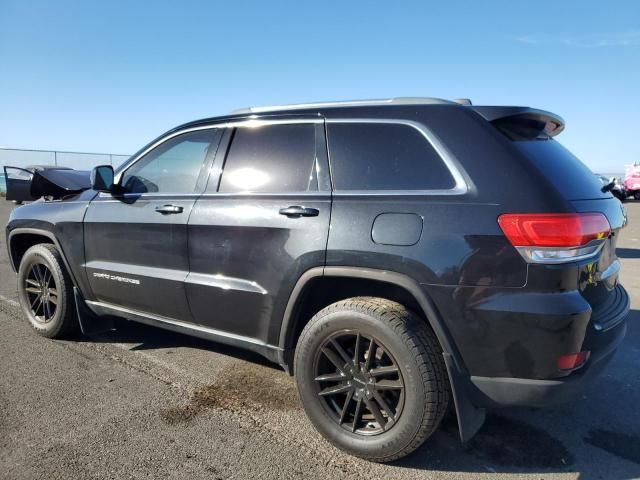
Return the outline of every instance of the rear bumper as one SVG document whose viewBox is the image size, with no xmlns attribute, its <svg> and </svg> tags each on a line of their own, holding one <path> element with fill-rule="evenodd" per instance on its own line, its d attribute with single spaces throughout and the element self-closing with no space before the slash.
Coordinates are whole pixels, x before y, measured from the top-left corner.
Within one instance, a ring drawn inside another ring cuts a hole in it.
<svg viewBox="0 0 640 480">
<path fill-rule="evenodd" d="M 594 312 L 584 344 L 583 348 L 591 351 L 590 359 L 584 367 L 566 377 L 545 380 L 520 378 L 471 376 L 468 394 L 475 407 L 490 408 L 516 406 L 538 407 L 568 401 L 580 394 L 605 367 L 623 340 L 626 332 L 626 319 L 629 309 L 629 296 L 621 286 L 617 286 L 615 308 L 611 307 L 603 312 Z"/>
</svg>

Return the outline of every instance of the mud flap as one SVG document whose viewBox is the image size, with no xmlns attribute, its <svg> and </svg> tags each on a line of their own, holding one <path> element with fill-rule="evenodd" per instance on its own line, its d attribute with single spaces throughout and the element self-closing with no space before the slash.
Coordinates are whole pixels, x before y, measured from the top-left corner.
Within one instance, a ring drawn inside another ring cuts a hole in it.
<svg viewBox="0 0 640 480">
<path fill-rule="evenodd" d="M 113 319 L 109 317 L 99 317 L 87 306 L 77 287 L 74 287 L 74 296 L 78 320 L 82 334 L 86 336 L 89 336 L 109 331 L 115 330 Z"/>
<path fill-rule="evenodd" d="M 465 378 L 460 374 L 452 356 L 447 353 L 443 353 L 444 358 L 448 374 L 458 422 L 459 432 L 460 438 L 463 443 L 469 441 L 479 430 L 483 426 L 486 415 L 485 409 L 475 407 L 471 402 L 468 397 L 465 385 Z"/>
</svg>

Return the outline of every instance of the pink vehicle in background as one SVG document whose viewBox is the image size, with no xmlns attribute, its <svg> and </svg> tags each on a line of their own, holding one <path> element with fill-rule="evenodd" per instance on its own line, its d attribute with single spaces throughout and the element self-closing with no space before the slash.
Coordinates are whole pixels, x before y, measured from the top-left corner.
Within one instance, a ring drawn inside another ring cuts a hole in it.
<svg viewBox="0 0 640 480">
<path fill-rule="evenodd" d="M 633 165 L 627 165 L 626 168 L 624 182 L 623 186 L 625 191 L 629 196 L 633 196 L 635 199 L 640 200 L 640 163 L 637 162 Z"/>
</svg>

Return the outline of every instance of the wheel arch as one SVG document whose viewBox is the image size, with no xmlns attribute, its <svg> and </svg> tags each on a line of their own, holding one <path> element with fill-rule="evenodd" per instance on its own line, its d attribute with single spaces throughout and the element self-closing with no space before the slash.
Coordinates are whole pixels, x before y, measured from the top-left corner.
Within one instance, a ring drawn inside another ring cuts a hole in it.
<svg viewBox="0 0 640 480">
<path fill-rule="evenodd" d="M 282 356 L 280 363 L 289 371 L 291 357 L 299 334 L 313 314 L 325 306 L 341 299 L 362 295 L 378 296 L 402 303 L 421 314 L 434 332 L 444 353 L 452 357 L 459 371 L 466 372 L 458 351 L 434 303 L 415 280 L 401 273 L 376 269 L 342 266 L 315 267 L 302 274 L 292 291 L 286 307 L 280 330 L 278 346 Z M 338 294 L 327 293 L 325 287 L 323 295 L 314 297 L 311 292 L 317 286 L 325 286 L 334 291 L 339 290 Z M 373 291 L 367 289 L 376 286 L 382 287 Z M 338 287 L 347 285 L 346 290 Z"/>
<path fill-rule="evenodd" d="M 72 280 L 74 286 L 78 286 L 74 276 L 74 272 L 70 267 L 64 251 L 61 246 L 54 233 L 46 230 L 34 228 L 17 228 L 10 231 L 7 240 L 8 252 L 11 266 L 16 273 L 19 268 L 21 259 L 28 249 L 34 245 L 42 243 L 53 244 L 57 249 Z"/>
<path fill-rule="evenodd" d="M 373 295 L 399 301 L 409 308 L 420 309 L 416 313 L 422 314 L 424 319 L 432 329 L 442 349 L 457 418 L 460 438 L 463 443 L 470 440 L 481 427 L 485 419 L 485 410 L 474 405 L 469 395 L 469 375 L 458 350 L 450 335 L 438 310 L 433 301 L 417 282 L 406 275 L 392 271 L 353 267 L 335 267 L 316 267 L 305 272 L 299 279 L 294 288 L 287 304 L 280 332 L 278 353 L 280 365 L 289 373 L 293 374 L 291 362 L 297 337 L 310 318 L 309 313 L 302 308 L 309 298 L 309 291 L 314 288 L 319 280 L 332 284 L 338 279 L 372 282 L 383 285 L 386 289 L 382 295 Z M 391 298 L 384 293 L 390 292 L 390 286 L 398 290 L 391 290 L 391 296 L 396 296 L 400 291 L 409 297 L 409 305 L 401 299 Z M 343 298 L 357 296 L 348 291 L 342 294 Z"/>
</svg>

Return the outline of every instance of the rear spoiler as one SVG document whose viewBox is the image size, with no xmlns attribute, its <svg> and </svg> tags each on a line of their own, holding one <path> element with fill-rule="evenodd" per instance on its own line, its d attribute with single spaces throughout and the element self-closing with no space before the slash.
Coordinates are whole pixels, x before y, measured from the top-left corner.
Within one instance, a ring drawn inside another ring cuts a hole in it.
<svg viewBox="0 0 640 480">
<path fill-rule="evenodd" d="M 6 187 L 6 199 L 20 202 L 37 200 L 42 197 L 60 198 L 80 192 L 91 188 L 90 172 L 67 169 L 57 169 L 53 168 L 41 170 L 32 170 L 9 166 L 4 167 Z"/>
<path fill-rule="evenodd" d="M 471 108 L 478 113 L 493 125 L 500 131 L 512 140 L 529 140 L 539 138 L 547 138 L 556 136 L 563 131 L 565 127 L 565 123 L 562 117 L 547 111 L 525 107 L 481 106 L 472 106 Z"/>
</svg>

